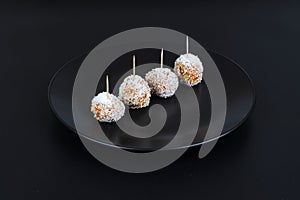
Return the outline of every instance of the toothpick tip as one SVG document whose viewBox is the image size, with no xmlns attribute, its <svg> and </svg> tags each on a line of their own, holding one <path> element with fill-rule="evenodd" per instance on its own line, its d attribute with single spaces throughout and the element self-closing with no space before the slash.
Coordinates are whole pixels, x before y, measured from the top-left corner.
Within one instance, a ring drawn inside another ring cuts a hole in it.
<svg viewBox="0 0 300 200">
<path fill-rule="evenodd" d="M 133 75 L 135 75 L 135 55 L 133 55 Z"/>
<path fill-rule="evenodd" d="M 163 68 L 163 49 L 162 47 L 161 54 L 161 68 Z"/>
<path fill-rule="evenodd" d="M 108 98 L 109 90 L 109 77 L 110 76 L 106 75 L 106 88 L 107 96 Z"/>
</svg>

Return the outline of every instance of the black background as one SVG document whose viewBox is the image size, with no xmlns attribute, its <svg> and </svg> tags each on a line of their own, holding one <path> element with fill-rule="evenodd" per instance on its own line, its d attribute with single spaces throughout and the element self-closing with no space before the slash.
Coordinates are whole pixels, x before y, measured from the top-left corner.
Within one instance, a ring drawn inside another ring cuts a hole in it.
<svg viewBox="0 0 300 200">
<path fill-rule="evenodd" d="M 300 199 L 299 184 L 300 173 L 299 150 L 300 133 L 298 129 L 300 110 L 298 105 L 300 101 L 299 88 L 300 60 L 299 56 L 300 32 L 300 3 L 285 1 L 213 2 L 209 1 L 196 3 L 188 1 L 177 2 L 169 1 L 163 3 L 155 2 L 116 2 L 28 1 L 30 2 L 0 3 L 0 74 L 1 107 L 0 154 L 0 199 L 139 199 L 222 199 Z M 256 105 L 248 121 L 232 134 L 220 140 L 211 153 L 203 159 L 196 158 L 198 148 L 191 149 L 182 157 L 170 166 L 156 172 L 145 174 L 129 174 L 116 171 L 105 166 L 93 158 L 82 145 L 79 138 L 60 123 L 51 112 L 47 99 L 47 86 L 54 73 L 69 59 L 90 50 L 107 37 L 128 29 L 143 26 L 156 26 L 170 28 L 188 34 L 205 47 L 221 53 L 233 59 L 243 66 L 254 81 L 257 96 Z"/>
</svg>

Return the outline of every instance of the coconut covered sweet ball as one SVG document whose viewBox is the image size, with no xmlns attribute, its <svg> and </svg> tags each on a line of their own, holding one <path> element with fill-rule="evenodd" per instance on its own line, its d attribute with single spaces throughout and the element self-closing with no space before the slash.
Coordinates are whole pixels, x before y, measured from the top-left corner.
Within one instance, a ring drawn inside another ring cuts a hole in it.
<svg viewBox="0 0 300 200">
<path fill-rule="evenodd" d="M 193 86 L 196 85 L 201 82 L 203 74 L 203 67 L 202 63 L 198 57 L 190 53 L 186 54 L 184 54 L 177 58 L 175 62 L 174 70 L 180 79 L 181 82 L 189 86 Z"/>
<path fill-rule="evenodd" d="M 167 68 L 155 68 L 150 71 L 146 74 L 145 78 L 148 84 L 151 89 L 151 92 L 157 95 L 157 96 L 165 98 L 170 97 L 174 95 L 177 89 L 179 84 L 177 75 L 169 69 Z"/>
<path fill-rule="evenodd" d="M 117 121 L 124 115 L 125 111 L 125 107 L 123 103 L 115 96 L 114 95 L 107 92 L 101 92 L 96 96 L 92 99 L 91 106 L 91 111 L 94 115 L 94 119 L 95 118 L 101 122 L 115 122 Z"/>
<path fill-rule="evenodd" d="M 127 77 L 126 77 L 123 82 L 120 86 L 119 91 L 119 99 L 121 100 L 132 109 L 142 108 L 148 106 L 150 102 L 151 93 L 149 92 L 151 91 L 147 83 L 141 76 L 137 75 L 131 75 Z"/>
</svg>

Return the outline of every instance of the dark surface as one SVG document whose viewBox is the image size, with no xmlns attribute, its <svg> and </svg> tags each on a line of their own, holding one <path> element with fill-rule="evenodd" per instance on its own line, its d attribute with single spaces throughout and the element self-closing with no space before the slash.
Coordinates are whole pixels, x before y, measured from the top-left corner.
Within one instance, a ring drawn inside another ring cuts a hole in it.
<svg viewBox="0 0 300 200">
<path fill-rule="evenodd" d="M 263 3 L 259 1 L 248 3 L 208 3 L 188 4 L 168 2 L 162 5 L 153 2 L 145 4 L 138 2 L 132 5 L 112 3 L 108 5 L 97 3 L 82 3 L 69 1 L 52 3 L 33 1 L 29 3 L 8 4 L 0 3 L 0 44 L 1 60 L 0 75 L 1 102 L 0 189 L 0 199 L 88 199 L 92 198 L 107 199 L 186 199 L 190 198 L 213 199 L 300 199 L 299 184 L 300 173 L 299 148 L 300 135 L 298 128 L 300 117 L 300 110 L 298 105 L 300 101 L 299 88 L 300 61 L 299 56 L 300 32 L 299 21 L 300 17 L 299 4 L 286 1 Z M 234 133 L 222 139 L 208 156 L 201 160 L 197 158 L 197 148 L 190 150 L 176 162 L 162 170 L 147 174 L 130 174 L 118 172 L 103 165 L 96 160 L 85 150 L 78 137 L 62 125 L 55 117 L 51 111 L 47 101 L 47 87 L 52 76 L 67 60 L 91 49 L 104 39 L 123 30 L 142 26 L 161 26 L 174 29 L 188 34 L 204 46 L 226 55 L 241 64 L 251 76 L 256 87 L 256 105 L 248 121 Z M 188 9 L 181 8 L 188 5 Z"/>
<path fill-rule="evenodd" d="M 133 120 L 140 125 L 144 126 L 150 123 L 149 114 L 149 109 L 152 105 L 157 104 L 163 105 L 167 113 L 167 120 L 163 128 L 156 135 L 146 139 L 133 137 L 123 132 L 116 123 L 99 123 L 106 135 L 115 146 L 130 150 L 139 151 L 152 151 L 157 150 L 168 144 L 172 140 L 176 134 L 180 123 L 180 104 L 175 96 L 165 99 L 160 98 L 152 95 L 150 104 L 147 108 L 130 110 L 130 114 Z M 240 66 L 223 56 L 213 52 L 208 51 L 214 61 L 219 69 L 225 86 L 227 102 L 226 117 L 223 130 L 220 136 L 223 136 L 233 131 L 237 128 L 246 120 L 254 106 L 255 98 L 255 93 L 252 81 Z M 77 72 L 87 53 L 69 60 L 54 76 L 49 85 L 48 92 L 48 96 L 50 107 L 59 119 L 69 128 L 73 131 L 77 132 L 74 124 L 72 112 L 72 91 Z M 193 87 L 199 103 L 199 108 L 201 112 L 201 119 L 199 122 L 197 134 L 194 141 L 190 146 L 196 146 L 208 141 L 212 141 L 220 137 L 215 137 L 205 138 L 211 116 L 211 104 L 208 90 L 205 79 L 199 84 Z M 147 54 L 150 59 L 144 63 L 151 63 L 159 54 L 160 49 L 143 49 L 124 54 L 115 61 L 109 66 L 104 74 L 111 74 L 110 83 L 111 91 L 115 84 L 127 70 L 130 70 L 131 66 L 121 68 L 117 66 L 127 66 L 125 61 L 130 60 L 132 53 L 143 59 Z M 173 66 L 174 60 L 179 56 L 170 52 L 164 52 L 165 57 L 164 63 L 169 66 Z M 98 139 L 88 132 L 81 132 L 82 136 L 105 145 L 111 145 L 106 142 Z M 98 84 L 98 89 L 95 95 L 105 90 L 105 84 L 105 76 L 102 76 Z M 187 147 L 184 143 L 169 147 L 173 149 Z M 179 141 L 186 141 L 184 133 L 183 136 L 179 137 Z M 89 108 L 89 105 L 82 105 L 82 108 Z M 118 65 L 113 63 L 118 61 Z M 137 71 L 140 66 L 137 65 Z M 183 87 L 180 83 L 179 87 Z"/>
</svg>

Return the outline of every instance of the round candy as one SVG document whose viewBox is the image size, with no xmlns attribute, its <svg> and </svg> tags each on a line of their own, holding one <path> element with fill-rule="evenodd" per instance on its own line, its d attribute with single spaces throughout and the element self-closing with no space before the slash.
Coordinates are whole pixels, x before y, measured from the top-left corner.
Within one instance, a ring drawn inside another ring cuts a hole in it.
<svg viewBox="0 0 300 200">
<path fill-rule="evenodd" d="M 160 97 L 166 98 L 174 95 L 178 87 L 178 78 L 176 74 L 169 69 L 167 68 L 155 68 L 146 74 L 145 78 L 148 83 L 148 84 L 151 89 L 151 91 Z"/>
<path fill-rule="evenodd" d="M 125 107 L 123 103 L 115 96 L 106 92 L 101 92 L 103 93 L 100 93 L 92 99 L 91 108 L 92 113 L 93 113 L 95 118 L 101 122 L 115 122 L 117 121 L 124 115 L 125 111 Z"/>
<path fill-rule="evenodd" d="M 198 57 L 190 53 L 189 54 L 185 54 L 176 59 L 175 64 L 174 70 L 175 72 L 179 77 L 181 82 L 189 86 L 193 86 L 201 82 L 203 73 L 203 67 L 202 63 Z"/>
<path fill-rule="evenodd" d="M 119 98 L 127 105 L 132 109 L 145 107 L 149 105 L 151 96 L 150 89 L 146 81 L 141 77 L 137 75 L 131 75 L 124 79 L 124 80 L 119 89 Z"/>
</svg>

